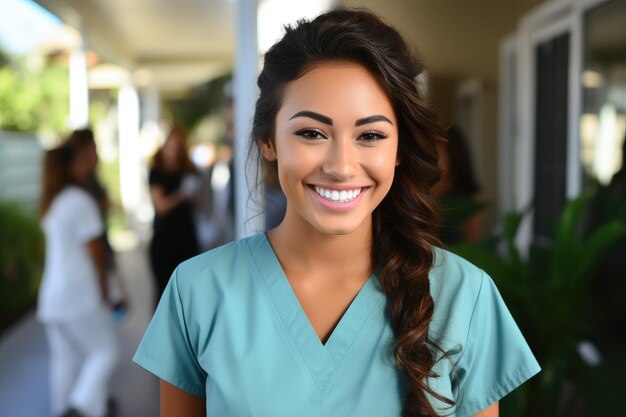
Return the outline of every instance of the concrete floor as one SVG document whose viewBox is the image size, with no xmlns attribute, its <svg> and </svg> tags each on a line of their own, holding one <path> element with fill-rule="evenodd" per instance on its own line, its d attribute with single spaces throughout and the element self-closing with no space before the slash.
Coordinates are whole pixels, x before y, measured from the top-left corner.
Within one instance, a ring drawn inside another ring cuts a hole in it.
<svg viewBox="0 0 626 417">
<path fill-rule="evenodd" d="M 131 312 L 117 327 L 119 339 L 121 360 L 111 382 L 111 393 L 117 404 L 117 417 L 157 417 L 159 412 L 158 401 L 158 380 L 130 361 L 153 313 L 153 289 L 145 245 L 140 245 L 132 249 L 119 253 L 117 257 L 120 271 L 131 302 Z M 35 320 L 34 313 L 30 313 L 3 334 L 0 340 L 0 417 L 52 417 L 49 408 L 48 385 L 48 349 L 43 327 Z"/>
</svg>

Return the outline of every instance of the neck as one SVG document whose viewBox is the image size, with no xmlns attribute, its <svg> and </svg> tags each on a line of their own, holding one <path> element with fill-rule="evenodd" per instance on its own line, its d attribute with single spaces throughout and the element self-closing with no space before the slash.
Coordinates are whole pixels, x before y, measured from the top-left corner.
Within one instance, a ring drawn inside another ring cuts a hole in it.
<svg viewBox="0 0 626 417">
<path fill-rule="evenodd" d="M 323 233 L 316 229 L 306 222 L 291 221 L 288 214 L 282 224 L 268 233 L 269 239 L 283 267 L 287 273 L 291 272 L 295 275 L 315 277 L 334 277 L 341 276 L 359 279 L 366 279 L 373 271 L 371 251 L 372 245 L 372 232 L 371 221 L 366 222 L 350 234 L 342 235 L 331 235 Z"/>
</svg>

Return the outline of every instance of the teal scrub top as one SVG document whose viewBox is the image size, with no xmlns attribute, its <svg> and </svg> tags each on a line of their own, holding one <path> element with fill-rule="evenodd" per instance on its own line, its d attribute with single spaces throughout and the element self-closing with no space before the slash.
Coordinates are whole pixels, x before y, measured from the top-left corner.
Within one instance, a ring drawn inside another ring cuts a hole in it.
<svg viewBox="0 0 626 417">
<path fill-rule="evenodd" d="M 376 273 L 370 277 L 351 304 L 325 344 L 321 343 L 300 305 L 265 234 L 261 233 L 207 252 L 182 263 L 174 273 L 134 357 L 135 362 L 160 378 L 194 395 L 205 398 L 207 416 L 238 417 L 400 416 L 407 382 L 392 359 L 393 333 L 385 313 L 386 298 L 379 288 Z M 459 257 L 441 249 L 436 249 L 436 261 L 430 273 L 431 293 L 436 307 L 428 334 L 448 355 L 436 362 L 433 369 L 439 376 L 428 381 L 436 392 L 458 401 L 453 410 L 431 397 L 431 402 L 441 413 L 458 417 L 471 416 L 498 400 L 538 372 L 540 368 L 491 279 L 481 270 Z"/>
</svg>

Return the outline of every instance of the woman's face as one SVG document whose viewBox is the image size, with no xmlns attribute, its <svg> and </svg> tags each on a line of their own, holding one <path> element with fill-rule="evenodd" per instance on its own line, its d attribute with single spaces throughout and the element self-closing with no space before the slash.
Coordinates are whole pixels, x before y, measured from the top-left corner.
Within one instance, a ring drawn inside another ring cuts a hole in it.
<svg viewBox="0 0 626 417">
<path fill-rule="evenodd" d="M 84 184 L 94 172 L 97 162 L 97 156 L 95 146 L 91 145 L 87 145 L 82 147 L 76 151 L 76 153 L 69 167 L 70 173 L 73 180 L 80 184 Z"/>
<path fill-rule="evenodd" d="M 164 145 L 162 151 L 163 161 L 168 168 L 179 168 L 178 165 L 182 155 L 185 153 L 185 139 L 183 135 L 177 131 L 171 132 Z"/>
<path fill-rule="evenodd" d="M 343 62 L 332 62 L 319 65 L 287 85 L 282 106 L 277 115 L 274 141 L 263 143 L 261 150 L 266 158 L 277 161 L 279 180 L 287 199 L 286 223 L 295 222 L 325 234 L 338 235 L 350 234 L 364 227 L 371 228 L 371 214 L 387 194 L 392 184 L 397 163 L 398 135 L 397 121 L 391 102 L 371 74 L 361 65 Z"/>
</svg>

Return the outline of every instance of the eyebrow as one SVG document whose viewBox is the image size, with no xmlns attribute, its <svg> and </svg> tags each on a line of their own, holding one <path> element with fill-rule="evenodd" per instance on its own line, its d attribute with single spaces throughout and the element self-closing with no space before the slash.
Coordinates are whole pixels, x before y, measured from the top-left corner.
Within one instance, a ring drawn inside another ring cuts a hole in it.
<svg viewBox="0 0 626 417">
<path fill-rule="evenodd" d="M 384 121 L 389 123 L 393 125 L 393 123 L 386 117 L 382 115 L 373 115 L 375 116 L 370 116 L 365 118 L 359 119 L 356 121 L 355 126 L 358 126 L 357 127 L 362 125 L 380 121 Z"/>
<path fill-rule="evenodd" d="M 334 121 L 330 118 L 321 114 L 311 111 L 300 111 L 292 116 L 289 120 L 291 120 L 297 117 L 308 117 L 318 121 L 325 124 L 332 126 Z"/>
<path fill-rule="evenodd" d="M 311 111 L 300 111 L 293 115 L 289 120 L 291 120 L 297 117 L 308 117 L 318 121 L 325 124 L 332 126 L 334 121 L 330 118 L 321 114 Z M 393 125 L 393 123 L 386 117 L 382 115 L 374 115 L 365 118 L 359 119 L 355 122 L 355 126 L 360 126 L 362 125 L 380 121 L 384 121 L 389 123 Z"/>
</svg>

